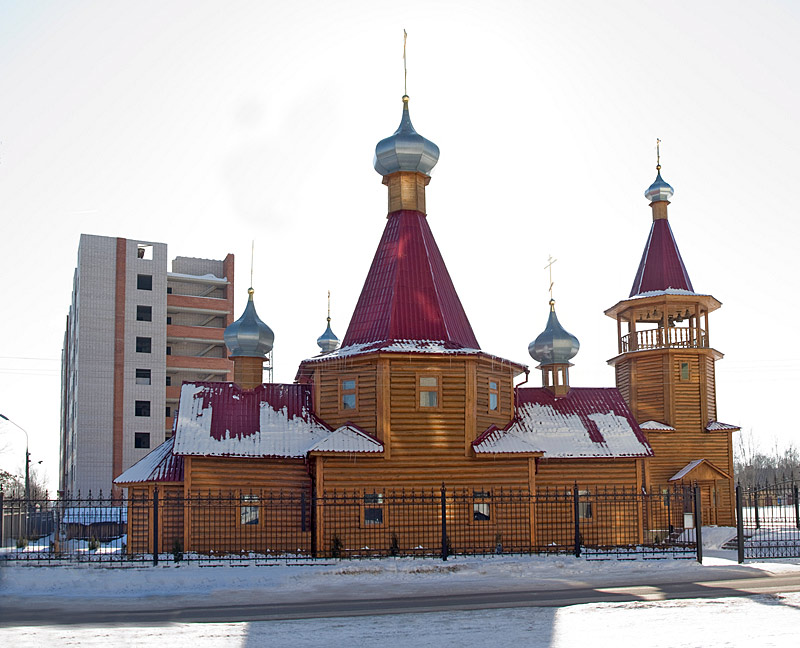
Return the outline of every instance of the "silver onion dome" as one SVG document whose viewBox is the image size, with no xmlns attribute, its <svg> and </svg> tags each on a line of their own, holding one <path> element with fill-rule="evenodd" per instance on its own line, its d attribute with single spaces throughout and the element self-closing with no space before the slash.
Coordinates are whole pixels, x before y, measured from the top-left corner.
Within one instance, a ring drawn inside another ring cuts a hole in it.
<svg viewBox="0 0 800 648">
<path fill-rule="evenodd" d="M 528 350 L 532 358 L 543 365 L 554 364 L 567 364 L 578 353 L 580 346 L 578 339 L 563 328 L 559 322 L 555 312 L 555 302 L 550 300 L 550 312 L 545 330 L 529 345 Z"/>
<path fill-rule="evenodd" d="M 417 133 L 411 123 L 408 104 L 409 100 L 408 96 L 403 95 L 403 111 L 400 125 L 393 135 L 382 140 L 377 144 L 373 164 L 376 171 L 384 177 L 399 171 L 419 172 L 429 176 L 439 157 L 440 152 L 437 145 Z"/>
<path fill-rule="evenodd" d="M 321 350 L 321 354 L 329 353 L 335 350 L 339 347 L 340 341 L 338 337 L 332 332 L 330 325 L 331 317 L 327 317 L 327 327 L 324 333 L 317 339 L 317 343 Z"/>
<path fill-rule="evenodd" d="M 674 193 L 673 188 L 663 180 L 660 174 L 660 166 L 656 178 L 644 194 L 647 199 L 651 202 L 669 201 Z"/>
<path fill-rule="evenodd" d="M 247 305 L 242 316 L 226 328 L 224 332 L 224 341 L 230 352 L 230 357 L 255 357 L 264 358 L 273 349 L 274 333 L 258 316 L 255 309 L 253 298 L 254 290 L 249 287 L 248 292 L 249 297 Z"/>
</svg>

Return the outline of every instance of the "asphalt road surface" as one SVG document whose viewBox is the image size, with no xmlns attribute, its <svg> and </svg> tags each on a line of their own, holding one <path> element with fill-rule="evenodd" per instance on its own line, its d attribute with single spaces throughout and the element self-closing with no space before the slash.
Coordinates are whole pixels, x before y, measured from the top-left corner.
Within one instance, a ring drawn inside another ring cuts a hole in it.
<svg viewBox="0 0 800 648">
<path fill-rule="evenodd" d="M 800 573 L 768 575 L 757 573 L 752 575 L 721 575 L 720 579 L 675 581 L 674 576 L 660 582 L 654 578 L 647 584 L 621 584 L 616 586 L 590 587 L 577 585 L 572 587 L 498 591 L 473 591 L 466 593 L 406 596 L 391 598 L 353 598 L 339 597 L 334 600 L 298 601 L 274 603 L 264 602 L 226 604 L 215 599 L 213 604 L 183 604 L 166 597 L 153 599 L 153 605 L 135 607 L 96 599 L 77 605 L 75 600 L 60 605 L 58 600 L 46 599 L 17 607 L 9 600 L 0 600 L 0 626 L 93 624 L 133 625 L 182 622 L 245 622 L 292 619 L 357 616 L 521 607 L 549 607 L 601 602 L 621 602 L 697 598 L 714 598 L 800 591 Z"/>
</svg>

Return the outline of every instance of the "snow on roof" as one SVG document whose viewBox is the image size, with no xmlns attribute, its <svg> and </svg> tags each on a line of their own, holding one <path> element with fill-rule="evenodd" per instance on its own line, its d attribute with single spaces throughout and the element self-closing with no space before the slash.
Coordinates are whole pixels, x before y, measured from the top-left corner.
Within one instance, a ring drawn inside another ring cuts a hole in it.
<svg viewBox="0 0 800 648">
<path fill-rule="evenodd" d="M 652 431 L 675 431 L 675 427 L 653 420 L 638 424 L 641 430 Z"/>
<path fill-rule="evenodd" d="M 86 507 L 72 507 L 63 509 L 62 519 L 62 523 L 88 525 L 90 524 L 112 522 L 110 523 L 123 523 L 127 521 L 127 507 L 123 506 L 98 506 L 96 507 L 88 506 Z"/>
<path fill-rule="evenodd" d="M 706 431 L 737 431 L 741 429 L 739 426 L 724 423 L 717 421 L 710 421 L 706 427 Z"/>
<path fill-rule="evenodd" d="M 183 384 L 176 422 L 174 453 L 183 455 L 210 456 L 304 458 L 312 448 L 332 452 L 380 452 L 384 449 L 378 442 L 353 426 L 344 426 L 334 431 L 311 412 L 311 386 L 296 384 L 264 384 L 252 390 L 243 390 L 233 383 L 198 383 Z"/>
<path fill-rule="evenodd" d="M 676 481 L 681 479 L 699 465 L 705 461 L 705 459 L 699 459 L 693 461 L 689 463 L 683 468 L 670 478 L 669 481 Z"/>
<path fill-rule="evenodd" d="M 315 451 L 320 452 L 357 452 L 378 453 L 383 452 L 384 448 L 383 444 L 377 439 L 368 434 L 353 424 L 347 424 L 338 428 L 332 433 L 308 449 L 309 452 Z"/>
<path fill-rule="evenodd" d="M 183 482 L 183 457 L 173 455 L 174 437 L 167 440 L 125 471 L 113 481 L 117 484 L 138 483 L 153 481 L 160 482 Z"/>
<path fill-rule="evenodd" d="M 521 372 L 526 369 L 525 365 L 486 353 L 477 348 L 470 348 L 461 346 L 456 343 L 439 340 L 384 340 L 367 343 L 355 344 L 340 348 L 332 352 L 321 354 L 305 360 L 302 364 L 326 361 L 333 358 L 343 358 L 374 353 L 416 353 L 458 355 L 481 355 L 500 363 L 519 367 Z"/>
<path fill-rule="evenodd" d="M 547 388 L 524 388 L 518 390 L 517 408 L 514 420 L 504 429 L 491 428 L 472 443 L 477 454 L 542 452 L 545 458 L 640 457 L 653 455 L 651 450 L 618 390 L 611 388 L 572 388 L 566 396 L 556 398 Z"/>
</svg>

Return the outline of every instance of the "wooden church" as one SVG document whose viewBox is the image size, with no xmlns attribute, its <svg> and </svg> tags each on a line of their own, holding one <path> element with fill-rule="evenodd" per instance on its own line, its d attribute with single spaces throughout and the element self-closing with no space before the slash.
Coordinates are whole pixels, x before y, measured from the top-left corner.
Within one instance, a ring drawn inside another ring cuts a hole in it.
<svg viewBox="0 0 800 648">
<path fill-rule="evenodd" d="M 234 515 L 219 524 L 259 527 L 258 509 L 268 492 L 292 493 L 319 499 L 334 493 L 356 493 L 364 505 L 353 510 L 355 525 L 392 526 L 393 542 L 414 542 L 403 519 L 389 520 L 380 509 L 390 491 L 421 492 L 442 486 L 470 493 L 476 502 L 463 513 L 491 537 L 523 532 L 532 546 L 540 532 L 531 509 L 523 525 L 508 522 L 490 507 L 496 493 L 514 491 L 534 494 L 555 489 L 654 491 L 682 483 L 700 486 L 707 524 L 734 524 L 732 434 L 737 428 L 716 421 L 714 366 L 721 355 L 709 345 L 708 317 L 720 304 L 714 297 L 694 291 L 666 217 L 672 189 L 659 175 L 646 194 L 653 212 L 653 224 L 630 295 L 605 312 L 618 322 L 618 355 L 608 362 L 615 367 L 617 388 L 571 388 L 568 373 L 580 343 L 560 325 L 552 299 L 546 328 L 528 348 L 541 373 L 541 387 L 528 386 L 528 367 L 481 350 L 433 236 L 426 213 L 425 192 L 439 155 L 438 147 L 415 131 L 410 120 L 408 96 L 404 96 L 400 127 L 376 146 L 374 165 L 388 189 L 387 223 L 341 346 L 329 327 L 318 341 L 322 353 L 300 363 L 294 384 L 261 384 L 263 363 L 273 344 L 273 332 L 257 317 L 251 287 L 245 313 L 224 332 L 234 367 L 234 383 L 183 383 L 173 437 L 115 480 L 134 499 L 159 489 L 162 498 L 186 499 L 224 492 L 253 514 L 256 520 Z M 213 550 L 203 538 L 208 522 L 188 507 L 169 529 L 187 551 Z M 321 517 L 310 530 L 320 548 L 347 531 L 336 519 Z M 229 550 L 255 550 L 257 529 L 251 527 Z M 609 543 L 624 540 L 614 535 L 614 520 L 605 520 Z"/>
</svg>

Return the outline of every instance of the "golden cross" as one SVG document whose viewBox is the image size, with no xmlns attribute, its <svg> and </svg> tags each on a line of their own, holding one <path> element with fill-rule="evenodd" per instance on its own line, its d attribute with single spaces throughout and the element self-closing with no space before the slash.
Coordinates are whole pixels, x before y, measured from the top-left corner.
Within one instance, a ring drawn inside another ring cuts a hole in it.
<svg viewBox="0 0 800 648">
<path fill-rule="evenodd" d="M 656 167 L 659 172 L 661 167 L 660 164 L 660 144 L 661 140 L 657 137 L 657 167 Z"/>
<path fill-rule="evenodd" d="M 557 260 L 552 257 L 552 255 L 548 255 L 548 262 L 544 268 L 549 270 L 550 287 L 549 285 L 550 298 L 552 301 L 553 297 L 553 287 L 554 283 L 552 279 L 552 266 Z"/>
<path fill-rule="evenodd" d="M 407 66 L 406 51 L 407 33 L 404 28 L 404 41 L 403 50 L 404 72 L 404 95 L 408 96 L 407 95 Z"/>
</svg>

